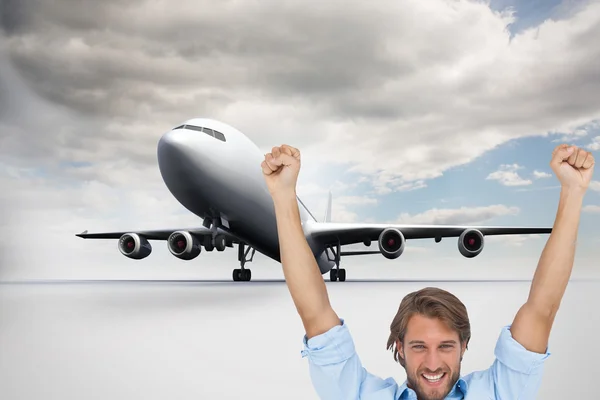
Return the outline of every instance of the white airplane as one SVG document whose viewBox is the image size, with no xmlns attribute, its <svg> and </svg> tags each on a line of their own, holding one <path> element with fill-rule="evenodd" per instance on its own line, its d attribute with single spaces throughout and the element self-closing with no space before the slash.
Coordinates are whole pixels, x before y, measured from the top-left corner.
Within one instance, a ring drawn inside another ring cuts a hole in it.
<svg viewBox="0 0 600 400">
<path fill-rule="evenodd" d="M 164 181 L 173 196 L 185 207 L 203 220 L 203 226 L 189 229 L 170 229 L 143 231 L 92 233 L 84 232 L 75 236 L 88 239 L 118 239 L 118 250 L 128 258 L 139 260 L 149 256 L 152 250 L 149 240 L 165 240 L 169 251 L 176 257 L 191 261 L 201 253 L 202 247 L 207 251 L 223 251 L 237 243 L 240 268 L 233 270 L 233 281 L 251 281 L 251 270 L 245 267 L 257 251 L 280 263 L 279 244 L 274 207 L 260 168 L 265 155 L 247 136 L 227 124 L 212 119 L 196 118 L 187 121 L 164 134 L 159 141 L 157 152 L 159 168 Z M 331 196 L 330 192 L 325 220 L 319 223 L 298 197 L 298 203 L 304 231 L 322 274 L 330 272 L 330 281 L 346 281 L 346 271 L 340 268 L 340 257 L 367 254 L 381 254 L 388 259 L 396 259 L 404 252 L 406 240 L 432 238 L 439 243 L 443 237 L 458 237 L 458 250 L 464 257 L 473 258 L 482 252 L 485 235 L 550 234 L 553 228 L 427 225 L 410 225 L 359 223 L 331 223 Z M 370 246 L 374 239 L 378 244 L 378 250 L 356 251 L 341 251 L 341 246 L 360 243 Z"/>
</svg>

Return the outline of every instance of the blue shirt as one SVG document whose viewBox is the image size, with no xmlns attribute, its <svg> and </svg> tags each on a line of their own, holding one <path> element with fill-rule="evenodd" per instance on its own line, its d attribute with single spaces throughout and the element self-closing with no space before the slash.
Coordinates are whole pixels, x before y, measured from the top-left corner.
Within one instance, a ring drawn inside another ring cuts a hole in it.
<svg viewBox="0 0 600 400">
<path fill-rule="evenodd" d="M 363 366 L 357 353 L 349 329 L 342 318 L 341 323 L 328 331 L 309 340 L 304 336 L 304 349 L 301 356 L 308 358 L 311 379 L 317 393 L 322 400 L 417 400 L 416 393 L 408 387 L 406 381 L 400 386 L 393 378 L 382 379 L 368 372 Z M 547 350 L 544 354 L 535 353 L 527 350 L 513 338 L 508 325 L 502 328 L 495 349 L 495 361 L 488 369 L 471 373 L 460 378 L 445 399 L 484 400 L 524 400 L 535 399 L 541 383 L 544 362 L 550 354 Z"/>
</svg>

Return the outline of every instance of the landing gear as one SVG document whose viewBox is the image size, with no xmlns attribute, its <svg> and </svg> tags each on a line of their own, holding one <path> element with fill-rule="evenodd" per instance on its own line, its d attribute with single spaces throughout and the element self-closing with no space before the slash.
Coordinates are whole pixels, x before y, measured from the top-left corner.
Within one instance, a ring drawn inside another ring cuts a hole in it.
<svg viewBox="0 0 600 400">
<path fill-rule="evenodd" d="M 226 246 L 226 240 L 225 236 L 221 234 L 217 234 L 217 235 L 213 237 L 209 236 L 205 236 L 204 243 L 204 247 L 206 251 L 212 251 L 215 249 L 220 252 L 225 250 Z"/>
<path fill-rule="evenodd" d="M 225 250 L 226 246 L 226 239 L 224 235 L 218 233 L 218 228 L 221 222 L 220 218 L 211 218 L 213 219 L 206 218 L 203 223 L 203 226 L 211 229 L 211 236 L 205 236 L 204 247 L 206 251 L 212 251 L 216 248 L 220 252 Z"/>
<path fill-rule="evenodd" d="M 220 234 L 219 234 L 215 236 L 214 241 L 215 249 L 216 247 L 217 251 L 224 251 L 226 247 L 226 239 L 224 235 Z"/>
<path fill-rule="evenodd" d="M 244 268 L 245 264 L 252 261 L 255 253 L 255 249 L 249 247 L 245 250 L 245 244 L 240 242 L 238 250 L 238 260 L 240 261 L 241 269 L 234 269 L 232 276 L 234 281 L 251 281 L 251 270 Z M 251 251 L 250 257 L 248 259 L 248 255 Z"/>
<path fill-rule="evenodd" d="M 340 257 L 341 247 L 338 241 L 335 250 L 330 248 L 334 255 L 334 259 L 329 258 L 329 253 L 327 253 L 329 261 L 335 261 L 335 268 L 330 270 L 330 281 L 334 282 L 338 280 L 341 281 L 346 281 L 346 270 L 339 267 L 340 263 Z"/>
<path fill-rule="evenodd" d="M 339 281 L 345 281 L 346 279 L 346 273 L 345 269 L 333 268 L 335 269 L 330 270 L 330 281 L 335 281 L 339 279 Z"/>
<path fill-rule="evenodd" d="M 249 269 L 234 269 L 233 272 L 232 276 L 234 281 L 250 281 L 251 279 L 251 270 Z"/>
</svg>

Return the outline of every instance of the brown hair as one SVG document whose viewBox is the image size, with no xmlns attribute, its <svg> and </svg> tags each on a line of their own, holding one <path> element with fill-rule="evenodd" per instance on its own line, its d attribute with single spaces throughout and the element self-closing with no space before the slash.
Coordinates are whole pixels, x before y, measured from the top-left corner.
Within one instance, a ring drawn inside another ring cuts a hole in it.
<svg viewBox="0 0 600 400">
<path fill-rule="evenodd" d="M 405 296 L 401 302 L 397 313 L 390 326 L 390 335 L 387 344 L 387 349 L 392 351 L 394 355 L 394 360 L 398 362 L 405 368 L 405 361 L 399 354 L 395 344 L 398 339 L 403 344 L 409 320 L 413 315 L 418 314 L 431 318 L 437 318 L 445 322 L 449 327 L 457 332 L 459 336 L 461 344 L 466 344 L 467 346 L 471 336 L 470 324 L 466 308 L 462 302 L 454 295 L 444 290 L 437 288 L 429 287 L 411 293 Z"/>
</svg>

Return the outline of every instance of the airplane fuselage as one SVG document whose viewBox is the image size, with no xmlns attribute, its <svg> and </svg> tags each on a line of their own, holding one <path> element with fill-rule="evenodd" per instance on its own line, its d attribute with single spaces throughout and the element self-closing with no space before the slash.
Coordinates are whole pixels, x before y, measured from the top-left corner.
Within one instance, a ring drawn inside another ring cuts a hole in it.
<svg viewBox="0 0 600 400">
<path fill-rule="evenodd" d="M 164 134 L 159 141 L 157 152 L 159 169 L 167 187 L 174 197 L 188 210 L 206 221 L 219 221 L 221 229 L 229 231 L 257 251 L 276 261 L 280 261 L 279 244 L 276 220 L 273 203 L 261 170 L 261 165 L 264 155 L 256 145 L 245 135 L 231 126 L 214 120 L 197 118 L 186 121 L 182 126 Z M 316 256 L 322 273 L 329 271 L 334 265 L 323 253 L 324 248 L 320 248 L 307 237 L 308 242 Z M 301 220 L 304 225 L 316 220 L 298 198 Z"/>
</svg>

